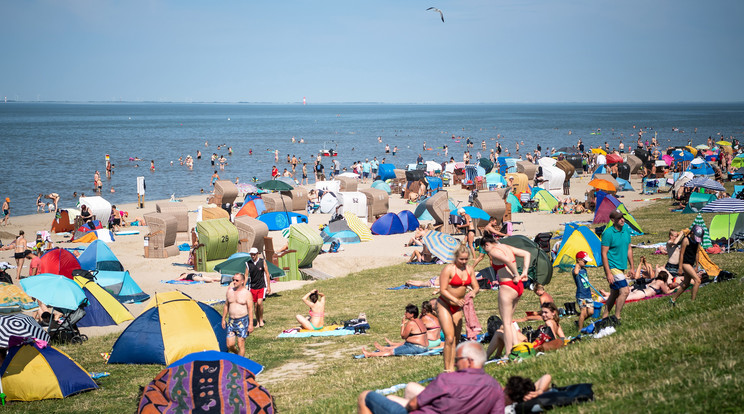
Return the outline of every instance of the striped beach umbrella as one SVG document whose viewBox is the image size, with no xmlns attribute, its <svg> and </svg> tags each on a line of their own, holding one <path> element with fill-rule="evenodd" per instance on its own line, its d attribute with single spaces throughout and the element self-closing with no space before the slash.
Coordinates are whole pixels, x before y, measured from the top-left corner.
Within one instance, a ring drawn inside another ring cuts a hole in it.
<svg viewBox="0 0 744 414">
<path fill-rule="evenodd" d="M 34 338 L 48 342 L 50 341 L 50 336 L 31 316 L 23 314 L 13 314 L 0 316 L 0 348 L 8 348 L 8 341 L 10 336 L 29 337 Z"/>
<path fill-rule="evenodd" d="M 708 189 L 714 191 L 725 191 L 725 187 L 718 182 L 709 178 L 700 176 L 701 177 L 696 177 L 689 181 L 684 184 L 684 187 L 701 188 Z"/>
<path fill-rule="evenodd" d="M 735 213 L 744 212 L 744 201 L 736 198 L 722 198 L 711 202 L 704 206 L 701 210 L 702 213 Z"/>
<path fill-rule="evenodd" d="M 427 232 L 424 236 L 422 241 L 433 255 L 443 261 L 451 263 L 454 259 L 454 253 L 461 243 L 460 241 L 450 235 L 433 230 Z"/>
<path fill-rule="evenodd" d="M 690 231 L 696 225 L 701 226 L 704 230 L 704 234 L 703 239 L 701 244 L 704 249 L 711 248 L 712 244 L 709 231 L 706 225 L 704 220 L 700 214 L 698 214 L 693 222 L 689 227 Z"/>
</svg>

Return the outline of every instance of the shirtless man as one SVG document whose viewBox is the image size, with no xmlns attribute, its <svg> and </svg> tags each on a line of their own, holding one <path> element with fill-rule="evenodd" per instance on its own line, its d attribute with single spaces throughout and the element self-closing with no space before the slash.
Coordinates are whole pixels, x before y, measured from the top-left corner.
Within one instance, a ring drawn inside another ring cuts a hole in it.
<svg viewBox="0 0 744 414">
<path fill-rule="evenodd" d="M 229 349 L 241 356 L 245 356 L 245 340 L 253 330 L 253 300 L 250 292 L 245 286 L 245 276 L 241 273 L 236 273 L 233 277 L 230 285 L 227 290 L 226 301 L 223 312 L 222 321 L 222 327 L 227 329 L 227 337 L 226 342 Z M 236 337 L 237 339 L 237 350 L 236 347 Z M 229 315 L 229 321 L 226 321 Z"/>
</svg>

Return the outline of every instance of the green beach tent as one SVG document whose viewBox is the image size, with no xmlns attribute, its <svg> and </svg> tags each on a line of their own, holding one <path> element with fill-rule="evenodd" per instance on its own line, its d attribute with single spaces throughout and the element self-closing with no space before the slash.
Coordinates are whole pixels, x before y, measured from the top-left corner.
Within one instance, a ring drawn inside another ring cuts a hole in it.
<svg viewBox="0 0 744 414">
<path fill-rule="evenodd" d="M 708 194 L 696 192 L 691 192 L 688 203 L 682 212 L 682 214 L 688 214 L 697 213 L 706 205 L 710 202 L 716 200 L 716 196 L 712 194 Z"/>
<path fill-rule="evenodd" d="M 552 194 L 548 191 L 544 189 L 533 187 L 533 193 L 532 200 L 535 200 L 539 202 L 539 207 L 537 208 L 541 211 L 553 211 L 557 207 L 559 203 L 557 198 Z"/>
<path fill-rule="evenodd" d="M 528 273 L 529 278 L 534 281 L 543 285 L 549 284 L 552 278 L 553 270 L 551 259 L 546 252 L 541 249 L 537 243 L 522 235 L 516 235 L 500 239 L 501 243 L 514 247 L 528 251 L 530 253 L 531 261 Z M 523 266 L 523 260 L 517 257 L 517 267 L 520 268 Z"/>
</svg>

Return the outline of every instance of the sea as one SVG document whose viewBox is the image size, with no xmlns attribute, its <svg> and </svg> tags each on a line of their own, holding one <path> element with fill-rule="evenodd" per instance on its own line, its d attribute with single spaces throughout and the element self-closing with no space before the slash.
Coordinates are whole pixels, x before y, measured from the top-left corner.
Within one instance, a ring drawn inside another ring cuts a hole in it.
<svg viewBox="0 0 744 414">
<path fill-rule="evenodd" d="M 314 159 L 322 149 L 335 149 L 342 166 L 348 167 L 355 161 L 377 158 L 404 168 L 421 154 L 425 160 L 446 161 L 451 157 L 460 162 L 469 138 L 474 144 L 470 154 L 487 156 L 497 142 L 514 157 L 519 142 L 521 155 L 541 145 L 543 150 L 576 145 L 580 138 L 587 147 L 609 145 L 616 148 L 622 139 L 627 149 L 635 146 L 639 131 L 644 131 L 644 140 L 655 136 L 662 147 L 705 143 L 710 136 L 715 140 L 744 139 L 744 103 L 596 104 L 491 104 L 451 105 L 417 104 L 311 104 L 131 103 L 0 103 L 0 138 L 3 149 L 0 199 L 11 198 L 11 215 L 36 214 L 37 194 L 59 193 L 61 208 L 74 207 L 78 200 L 72 195 L 95 195 L 93 181 L 95 170 L 100 171 L 103 182 L 102 196 L 114 204 L 136 202 L 136 180 L 140 175 L 146 179 L 146 201 L 210 193 L 210 178 L 216 169 L 221 179 L 243 182 L 269 180 L 272 166 L 291 169 L 286 156 L 295 156 L 308 163 L 311 184 Z M 213 153 L 226 156 L 227 164 L 224 170 L 211 166 L 210 157 Z M 188 154 L 195 158 L 193 171 L 180 163 Z M 115 166 L 111 178 L 105 177 L 106 156 Z M 323 162 L 327 172 L 331 160 L 325 156 Z M 385 144 L 390 145 L 391 153 L 385 154 Z M 155 163 L 155 171 L 150 171 L 150 161 Z M 196 151 L 201 150 L 202 158 L 196 159 Z M 299 166 L 295 178 L 302 177 Z M 480 149 L 484 140 L 487 150 Z M 392 156 L 395 145 L 399 151 Z"/>
</svg>

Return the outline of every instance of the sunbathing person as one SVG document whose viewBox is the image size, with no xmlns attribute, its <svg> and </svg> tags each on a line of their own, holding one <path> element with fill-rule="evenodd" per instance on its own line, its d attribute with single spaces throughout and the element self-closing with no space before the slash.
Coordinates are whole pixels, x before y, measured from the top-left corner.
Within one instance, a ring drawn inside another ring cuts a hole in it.
<svg viewBox="0 0 744 414">
<path fill-rule="evenodd" d="M 645 256 L 641 256 L 639 265 L 638 266 L 634 273 L 634 279 L 637 280 L 642 279 L 651 280 L 655 278 L 655 274 L 653 266 L 646 260 Z"/>
<path fill-rule="evenodd" d="M 548 374 L 544 374 L 538 381 L 534 383 L 528 378 L 517 376 L 510 377 L 504 387 L 505 406 L 510 406 L 514 404 L 530 400 L 537 397 L 546 392 L 551 388 L 552 377 Z"/>
<path fill-rule="evenodd" d="M 185 273 L 180 274 L 178 278 L 174 279 L 178 281 L 190 281 L 210 283 L 215 282 L 221 282 L 221 277 L 215 277 L 205 276 L 200 273 Z"/>
<path fill-rule="evenodd" d="M 435 276 L 427 280 L 408 280 L 405 284 L 406 286 L 423 287 L 438 287 L 439 281 L 439 276 Z"/>
<path fill-rule="evenodd" d="M 423 225 L 418 227 L 415 231 L 413 236 L 403 247 L 416 246 L 424 246 L 423 239 L 424 236 L 428 231 Z"/>
<path fill-rule="evenodd" d="M 437 259 L 430 251 L 426 245 L 424 245 L 421 251 L 417 250 L 413 251 L 407 263 L 419 262 L 424 263 L 434 263 Z"/>
<path fill-rule="evenodd" d="M 671 293 L 673 291 L 666 282 L 670 276 L 668 272 L 664 269 L 653 281 L 648 284 L 643 285 L 635 284 L 632 288 L 626 300 L 639 300 L 658 295 Z"/>
<path fill-rule="evenodd" d="M 548 342 L 559 338 L 561 339 L 565 337 L 564 333 L 559 323 L 558 310 L 554 303 L 550 302 L 541 305 L 541 316 L 545 324 L 538 328 L 538 332 L 545 333 L 547 337 L 544 342 Z M 487 350 L 487 355 L 490 357 L 493 352 L 496 352 L 495 357 L 499 358 L 504 350 L 504 333 L 503 326 L 496 331 Z M 527 337 L 523 335 L 517 326 L 515 330 L 517 343 L 524 342 L 528 342 Z"/>
<path fill-rule="evenodd" d="M 412 304 L 408 304 L 405 309 L 404 317 L 402 321 L 401 330 L 401 336 L 405 341 L 402 345 L 395 347 L 383 348 L 376 352 L 369 352 L 362 346 L 362 351 L 365 357 L 381 357 L 405 355 L 414 355 L 423 353 L 428 351 L 427 329 L 423 322 L 418 318 L 419 314 L 418 307 Z"/>
<path fill-rule="evenodd" d="M 305 317 L 301 315 L 296 315 L 297 320 L 303 329 L 310 330 L 319 330 L 323 328 L 324 324 L 324 313 L 326 300 L 325 295 L 319 292 L 318 289 L 314 289 L 307 294 L 302 298 L 303 302 L 310 308 L 309 313 L 309 317 Z"/>
<path fill-rule="evenodd" d="M 440 335 L 441 329 L 437 316 L 433 307 L 436 305 L 436 298 L 428 301 L 424 301 L 422 304 L 420 320 L 424 323 L 426 329 L 429 349 L 442 348 L 443 346 Z M 404 342 L 393 342 L 385 338 L 386 342 L 388 343 L 388 347 L 394 348 L 404 344 Z M 383 348 L 377 343 L 375 343 L 375 347 L 379 350 Z"/>
</svg>

